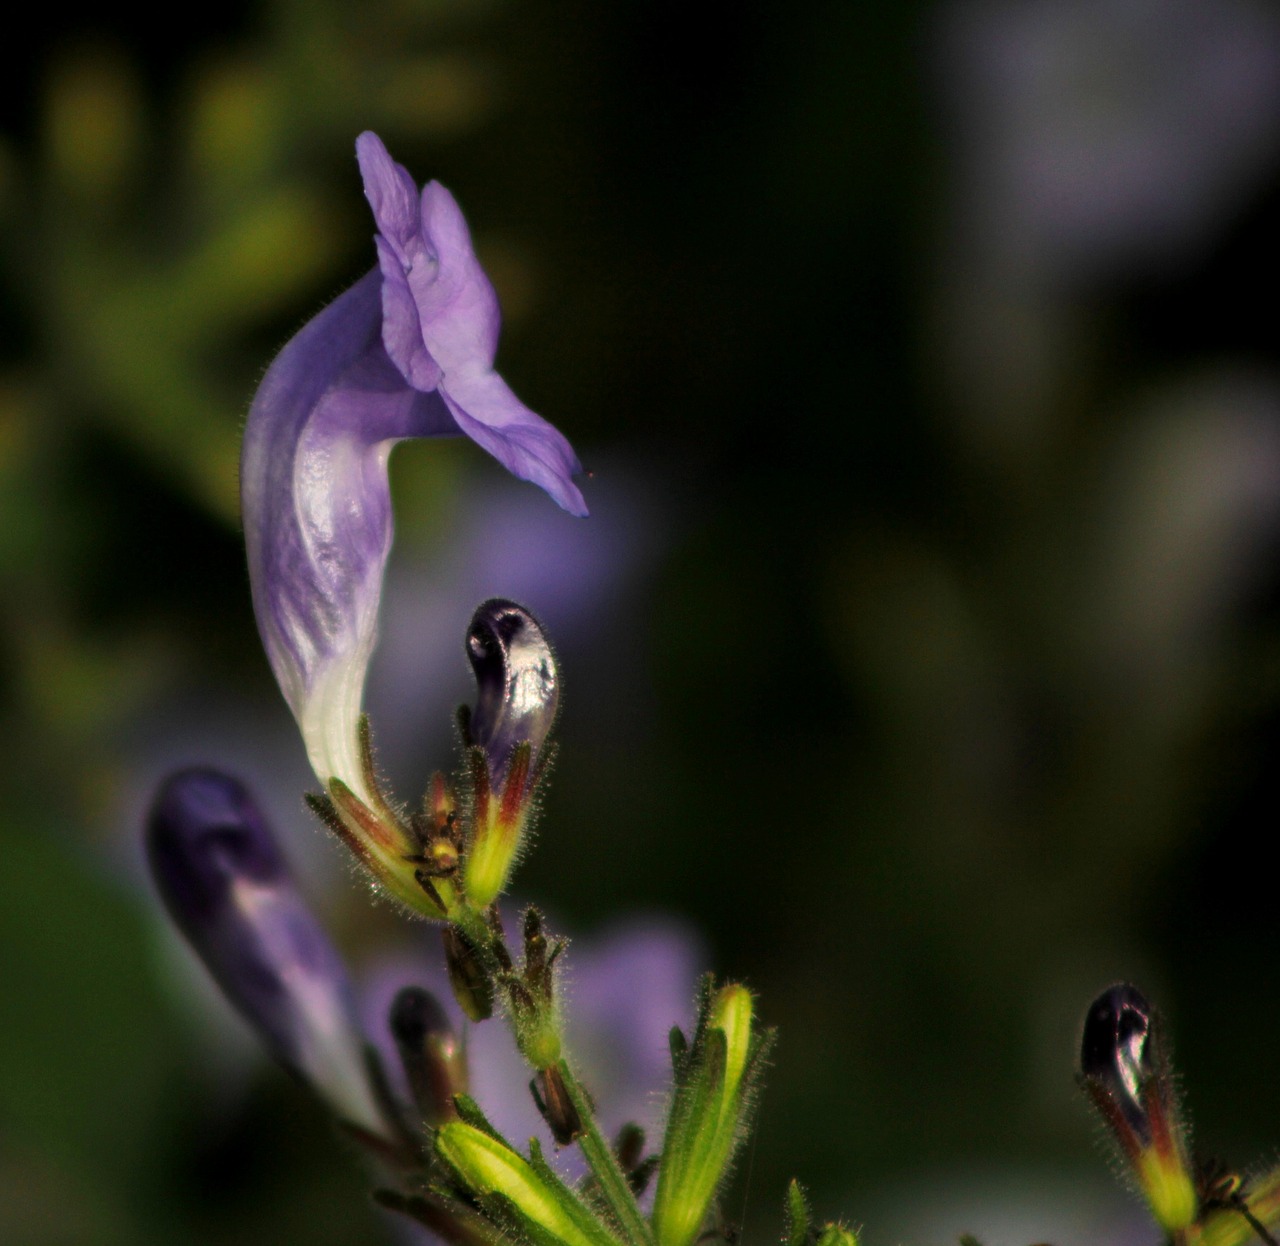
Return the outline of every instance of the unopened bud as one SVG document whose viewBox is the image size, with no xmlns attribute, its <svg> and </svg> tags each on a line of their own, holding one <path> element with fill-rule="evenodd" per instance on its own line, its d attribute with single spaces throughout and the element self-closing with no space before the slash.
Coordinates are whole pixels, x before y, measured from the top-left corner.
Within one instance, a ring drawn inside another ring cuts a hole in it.
<svg viewBox="0 0 1280 1246">
<path fill-rule="evenodd" d="M 822 1226 L 818 1232 L 815 1246 L 859 1246 L 859 1238 L 853 1230 L 841 1224 L 835 1223 L 829 1223 Z"/>
<path fill-rule="evenodd" d="M 477 682 L 477 703 L 468 723 L 471 742 L 484 749 L 496 785 L 502 781 L 517 745 L 528 743 L 534 755 L 539 752 L 553 724 L 559 697 L 559 683 L 554 655 L 541 627 L 529 611 L 511 601 L 492 598 L 477 608 L 467 634 L 466 650 Z"/>
<path fill-rule="evenodd" d="M 483 603 L 476 611 L 467 634 L 467 653 L 477 681 L 477 702 L 473 713 L 462 713 L 463 736 L 470 749 L 471 776 L 470 825 L 464 872 L 465 893 L 472 907 L 484 909 L 502 892 L 518 855 L 531 816 L 543 749 L 556 713 L 560 687 L 553 653 L 539 624 L 527 610 L 510 601 L 495 599 Z"/>
<path fill-rule="evenodd" d="M 253 1025 L 277 1061 L 310 1083 L 349 1124 L 375 1137 L 392 1132 L 370 1079 L 348 978 L 339 954 L 297 890 L 274 835 L 247 789 L 235 779 L 212 769 L 188 769 L 174 775 L 160 788 L 147 822 L 147 848 L 151 871 L 170 914 L 235 1008 Z"/>
<path fill-rule="evenodd" d="M 558 1145 L 567 1146 L 584 1131 L 582 1118 L 572 1100 L 559 1069 L 554 1066 L 539 1071 L 530 1084 L 530 1089 L 539 1110 Z"/>
<path fill-rule="evenodd" d="M 716 1191 L 727 1171 L 744 1129 L 752 1085 L 764 1045 L 754 1028 L 752 995 L 741 985 L 729 984 L 705 995 L 693 1046 L 679 1057 L 680 1073 L 663 1147 L 653 1218 L 657 1236 L 664 1246 L 688 1246 L 696 1239 Z"/>
<path fill-rule="evenodd" d="M 443 930 L 443 941 L 449 978 L 456 999 L 468 1018 L 473 1021 L 487 1020 L 493 1013 L 495 988 L 493 980 L 474 946 L 456 927 L 448 926 Z"/>
<path fill-rule="evenodd" d="M 453 1100 L 456 1095 L 467 1091 L 467 1073 L 465 1055 L 442 1007 L 433 995 L 420 987 L 410 986 L 399 990 L 392 1004 L 389 1023 L 415 1104 L 426 1123 L 435 1125 L 454 1116 Z"/>
<path fill-rule="evenodd" d="M 1145 997 L 1130 984 L 1117 984 L 1096 999 L 1087 1013 L 1081 1043 L 1081 1072 L 1086 1082 L 1095 1085 L 1120 1114 L 1128 1126 L 1143 1143 L 1150 1142 L 1151 1125 L 1146 1104 L 1147 1091 L 1155 1074 L 1151 1036 L 1151 1012 Z"/>
<path fill-rule="evenodd" d="M 1185 1130 L 1180 1120 L 1170 1072 L 1161 1048 L 1153 1011 L 1143 994 L 1130 984 L 1117 984 L 1098 996 L 1087 1013 L 1081 1041 L 1081 1073 L 1084 1086 L 1120 1148 L 1160 1225 L 1170 1232 L 1178 1232 L 1194 1222 L 1199 1206 L 1189 1162 Z"/>
<path fill-rule="evenodd" d="M 783 1240 L 787 1246 L 808 1246 L 811 1212 L 806 1195 L 799 1182 L 793 1179 L 788 1187 L 786 1203 L 786 1229 Z"/>
<path fill-rule="evenodd" d="M 512 1229 L 520 1240 L 528 1240 L 547 1246 L 617 1246 L 616 1240 L 599 1220 L 547 1166 L 535 1148 L 530 1161 L 490 1134 L 460 1120 L 443 1125 L 436 1134 L 436 1153 L 470 1195 L 501 1224 Z"/>
</svg>

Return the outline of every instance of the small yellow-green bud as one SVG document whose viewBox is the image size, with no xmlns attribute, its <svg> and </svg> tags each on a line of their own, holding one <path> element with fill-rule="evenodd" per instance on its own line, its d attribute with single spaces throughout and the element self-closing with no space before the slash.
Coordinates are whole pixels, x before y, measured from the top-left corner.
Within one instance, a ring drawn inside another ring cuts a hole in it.
<svg viewBox="0 0 1280 1246">
<path fill-rule="evenodd" d="M 857 1235 L 852 1229 L 837 1223 L 828 1223 L 820 1229 L 816 1242 L 816 1246 L 858 1246 L 859 1240 Z"/>
<path fill-rule="evenodd" d="M 535 1014 L 535 1023 L 519 1031 L 519 1046 L 530 1066 L 539 1071 L 551 1068 L 559 1061 L 561 1054 L 561 1042 L 558 1027 L 552 1009 Z"/>
<path fill-rule="evenodd" d="M 541 914 L 531 906 L 523 916 L 523 957 L 518 974 L 508 975 L 504 978 L 517 1044 L 521 1053 L 536 1072 L 552 1068 L 561 1057 L 561 1024 L 555 989 L 555 966 L 564 944 L 548 941 Z"/>
<path fill-rule="evenodd" d="M 653 1215 L 656 1234 L 663 1246 L 690 1246 L 698 1234 L 717 1189 L 727 1171 L 739 1138 L 748 1103 L 749 1078 L 759 1047 L 753 1026 L 753 1003 L 749 992 L 738 984 L 728 984 L 706 999 L 693 1047 L 681 1061 L 683 1074 L 677 1087 L 668 1124 Z"/>
<path fill-rule="evenodd" d="M 786 1207 L 786 1219 L 787 1225 L 784 1240 L 787 1246 L 807 1246 L 811 1214 L 804 1191 L 799 1182 L 793 1179 L 788 1187 Z"/>
<path fill-rule="evenodd" d="M 725 1033 L 726 1055 L 722 1100 L 726 1108 L 730 1106 L 739 1089 L 750 1050 L 753 1013 L 753 1001 L 747 988 L 737 984 L 730 984 L 720 990 L 713 1000 L 709 1022 L 710 1028 Z"/>
</svg>

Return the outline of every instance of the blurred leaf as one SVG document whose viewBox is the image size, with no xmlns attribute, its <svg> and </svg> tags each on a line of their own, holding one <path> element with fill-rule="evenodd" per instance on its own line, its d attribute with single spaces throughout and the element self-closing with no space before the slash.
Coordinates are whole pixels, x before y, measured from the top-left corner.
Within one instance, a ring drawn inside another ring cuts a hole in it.
<svg viewBox="0 0 1280 1246">
<path fill-rule="evenodd" d="M 249 60 L 218 59 L 198 68 L 192 82 L 187 124 L 187 158 L 191 180 L 199 193 L 220 202 L 260 183 L 280 154 L 282 113 L 279 80 L 265 65 Z"/>
<path fill-rule="evenodd" d="M 37 817 L 17 818 L 10 803 L 0 830 L 0 848 L 7 866 L 0 874 L 0 953 L 7 1013 L 0 1031 L 0 1114 L 10 1146 L 30 1156 L 56 1186 L 65 1171 L 69 1189 L 86 1188 L 89 1207 L 113 1208 L 118 1216 L 129 1191 L 144 1183 L 164 1120 L 165 1092 L 175 1073 L 173 1038 L 150 980 L 151 955 L 142 921 L 127 900 L 94 874 L 99 867 L 89 854 L 70 852 L 72 842 Z M 94 1241 L 124 1240 L 111 1232 L 108 1219 Z M 67 1190 L 54 1189 L 49 1197 L 66 1198 Z"/>
<path fill-rule="evenodd" d="M 98 43 L 64 53 L 54 65 L 48 82 L 45 118 L 45 154 L 51 178 L 60 189 L 91 207 L 94 201 L 119 194 L 137 169 L 143 138 L 143 106 L 135 70 L 127 57 L 112 48 Z"/>
</svg>

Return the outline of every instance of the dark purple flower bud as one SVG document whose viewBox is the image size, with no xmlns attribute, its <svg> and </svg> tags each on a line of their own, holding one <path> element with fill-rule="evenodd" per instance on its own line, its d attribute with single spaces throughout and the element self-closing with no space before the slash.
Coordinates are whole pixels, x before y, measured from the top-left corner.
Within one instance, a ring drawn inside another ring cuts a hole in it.
<svg viewBox="0 0 1280 1246">
<path fill-rule="evenodd" d="M 1150 1141 L 1150 1126 L 1145 1098 L 1145 1089 L 1154 1072 L 1150 1041 L 1151 1033 L 1151 1009 L 1145 997 L 1132 985 L 1117 984 L 1106 991 L 1093 1002 L 1086 1016 L 1081 1045 L 1081 1071 L 1086 1080 L 1096 1082 L 1119 1109 L 1130 1127 L 1145 1141 Z"/>
<path fill-rule="evenodd" d="M 518 744 L 528 743 L 536 756 L 551 730 L 558 704 L 559 684 L 555 656 L 537 620 L 524 608 L 508 600 L 490 599 L 477 608 L 467 633 L 466 649 L 477 683 L 477 703 L 468 723 L 472 742 L 485 750 L 495 781 L 500 781 Z"/>
<path fill-rule="evenodd" d="M 344 1120 L 375 1134 L 386 1134 L 387 1126 L 372 1089 L 348 979 L 338 953 L 294 886 L 288 867 L 259 809 L 241 783 L 213 769 L 188 769 L 171 776 L 160 789 L 148 818 L 145 841 L 151 870 L 168 911 L 232 1004 L 256 1029 L 275 1058 L 324 1096 Z"/>
<path fill-rule="evenodd" d="M 1161 1048 L 1156 1018 L 1145 997 L 1132 985 L 1121 983 L 1110 987 L 1093 1002 L 1086 1015 L 1081 1044 L 1081 1069 L 1083 1085 L 1113 1136 L 1157 1220 L 1167 1232 L 1178 1237 L 1197 1215 L 1198 1198 L 1191 1170 L 1186 1131 L 1180 1119 L 1169 1068 Z"/>
</svg>

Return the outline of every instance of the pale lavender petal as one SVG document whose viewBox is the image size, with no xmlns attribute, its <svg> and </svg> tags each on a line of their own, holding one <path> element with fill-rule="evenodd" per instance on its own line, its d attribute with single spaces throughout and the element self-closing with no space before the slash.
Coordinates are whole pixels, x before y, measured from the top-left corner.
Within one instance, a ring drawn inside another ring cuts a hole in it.
<svg viewBox="0 0 1280 1246">
<path fill-rule="evenodd" d="M 374 643 L 383 573 L 392 533 L 386 462 L 391 446 L 401 437 L 449 434 L 457 430 L 438 394 L 423 394 L 406 386 L 381 344 L 381 275 L 375 270 L 327 307 L 288 344 L 269 369 L 249 412 L 242 455 L 242 503 L 251 585 L 260 632 L 279 683 L 301 727 L 315 771 L 323 780 L 336 774 L 360 791 L 356 727 L 365 672 Z"/>
<path fill-rule="evenodd" d="M 495 290 L 474 253 L 468 226 L 451 192 L 434 180 L 423 189 L 421 203 L 421 225 L 423 242 L 438 262 L 438 270 L 429 282 L 415 272 L 410 276 L 428 349 L 447 373 L 458 368 L 492 368 L 502 319 Z"/>
<path fill-rule="evenodd" d="M 158 792 L 147 822 L 147 850 L 152 873 L 171 916 L 234 1007 L 254 1026 L 275 1058 L 326 1096 L 345 1119 L 379 1133 L 386 1127 L 368 1080 L 351 988 L 340 956 L 295 888 L 290 872 L 262 815 L 246 789 L 237 780 L 211 769 L 191 769 L 174 774 Z"/>
<path fill-rule="evenodd" d="M 382 340 L 388 355 L 403 377 L 413 388 L 425 392 L 433 391 L 442 379 L 442 369 L 425 345 L 416 302 L 405 269 L 393 249 L 382 236 L 378 234 L 375 238 L 382 277 Z"/>
<path fill-rule="evenodd" d="M 581 493 L 571 479 L 582 469 L 568 441 L 555 427 L 521 403 L 501 377 L 491 370 L 482 372 L 463 371 L 447 375 L 439 390 L 459 428 L 516 476 L 539 485 L 565 510 L 578 517 L 589 513 Z"/>
<path fill-rule="evenodd" d="M 419 289 L 436 282 L 439 267 L 436 250 L 424 244 L 420 226 L 420 207 L 418 190 L 407 170 L 393 161 L 378 136 L 368 131 L 357 138 L 357 156 L 368 200 L 372 208 L 378 232 L 375 238 L 382 277 L 383 343 L 389 356 L 409 385 L 425 392 L 433 390 L 441 379 L 441 367 L 426 344 L 417 301 Z"/>
<path fill-rule="evenodd" d="M 411 260 L 410 249 L 419 237 L 419 194 L 416 183 L 405 168 L 392 160 L 380 138 L 370 130 L 359 135 L 356 144 L 357 157 L 366 196 L 372 209 L 379 231 L 393 247 L 406 267 Z"/>
<path fill-rule="evenodd" d="M 519 477 L 540 485 L 566 510 L 581 517 L 587 513 L 584 499 L 570 478 L 582 469 L 568 442 L 555 428 L 520 402 L 493 368 L 501 320 L 496 294 L 475 254 L 467 224 L 451 193 L 434 180 L 423 189 L 415 237 L 406 231 L 404 187 L 411 184 L 408 173 L 391 159 L 379 137 L 368 131 L 357 140 L 358 157 L 379 232 L 380 269 L 383 275 L 383 338 L 388 354 L 409 384 L 420 389 L 439 387 L 462 430 Z"/>
</svg>

